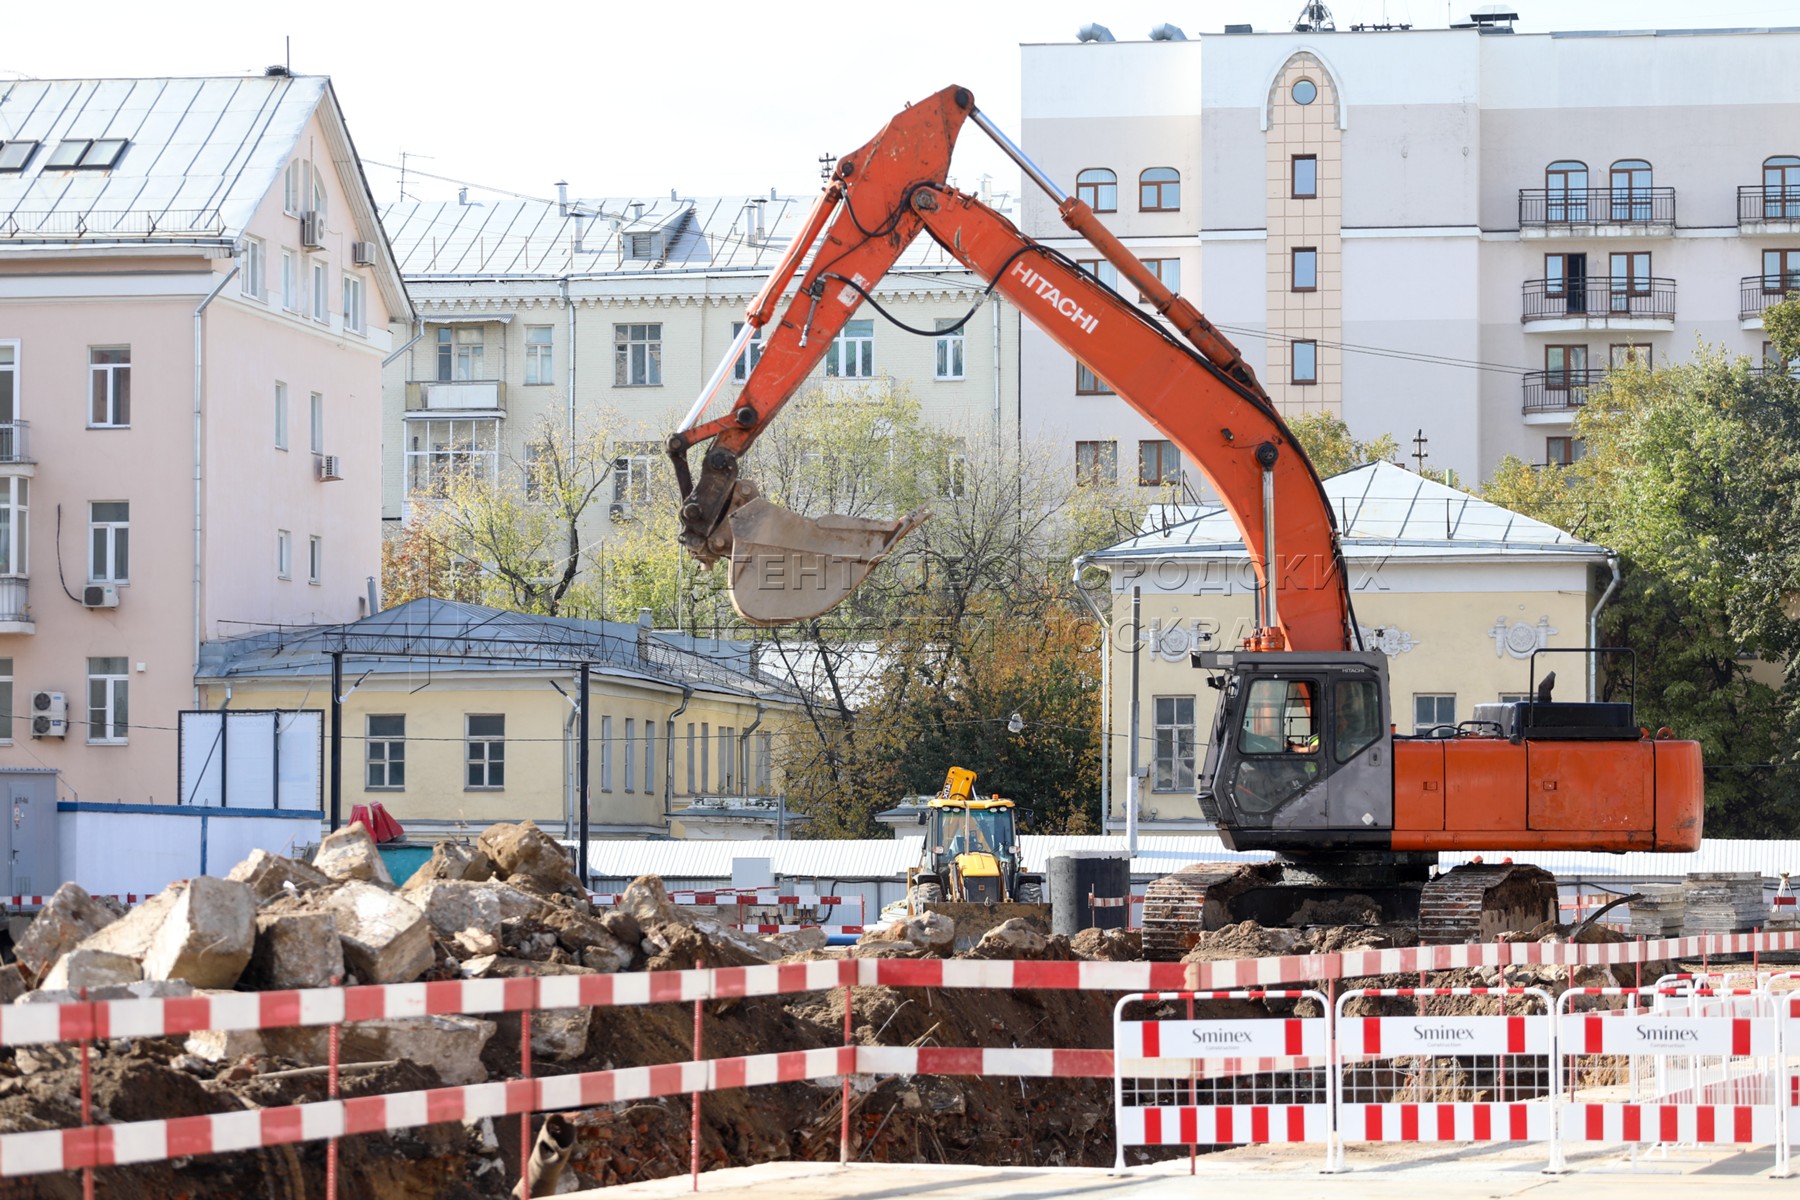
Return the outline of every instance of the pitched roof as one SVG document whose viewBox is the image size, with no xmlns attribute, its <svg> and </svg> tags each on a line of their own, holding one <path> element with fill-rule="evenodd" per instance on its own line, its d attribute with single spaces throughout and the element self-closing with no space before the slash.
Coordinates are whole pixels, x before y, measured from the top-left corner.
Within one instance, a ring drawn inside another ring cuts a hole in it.
<svg viewBox="0 0 1800 1200">
<path fill-rule="evenodd" d="M 1605 559 L 1609 551 L 1548 524 L 1380 460 L 1324 479 L 1324 489 L 1338 524 L 1345 559 L 1371 558 L 1456 559 L 1478 558 Z M 1241 559 L 1247 554 L 1243 539 L 1225 508 L 1170 505 L 1150 508 L 1141 533 L 1090 555 L 1095 562 L 1157 558 L 1204 559 Z"/>
</svg>

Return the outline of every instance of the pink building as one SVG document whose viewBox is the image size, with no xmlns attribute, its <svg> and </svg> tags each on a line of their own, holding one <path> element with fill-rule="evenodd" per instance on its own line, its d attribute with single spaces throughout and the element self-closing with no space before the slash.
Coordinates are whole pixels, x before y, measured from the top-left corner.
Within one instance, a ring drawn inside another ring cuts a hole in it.
<svg viewBox="0 0 1800 1200">
<path fill-rule="evenodd" d="M 381 367 L 413 316 L 330 81 L 272 73 L 264 77 L 0 82 L 0 774 L 8 767 L 56 768 L 61 801 L 177 803 L 177 714 L 193 706 L 199 643 L 276 623 L 347 622 L 367 613 L 368 581 L 379 574 Z"/>
</svg>

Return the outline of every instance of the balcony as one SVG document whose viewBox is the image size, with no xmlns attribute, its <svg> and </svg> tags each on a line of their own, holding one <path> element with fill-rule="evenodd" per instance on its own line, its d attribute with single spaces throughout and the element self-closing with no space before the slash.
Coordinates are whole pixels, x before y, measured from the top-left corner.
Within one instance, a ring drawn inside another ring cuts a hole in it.
<svg viewBox="0 0 1800 1200">
<path fill-rule="evenodd" d="M 1748 330 L 1763 329 L 1763 310 L 1800 292 L 1800 276 L 1788 275 L 1759 275 L 1743 277 L 1740 282 L 1740 317 L 1741 327 Z"/>
<path fill-rule="evenodd" d="M 0 576 L 0 635 L 19 634 L 34 634 L 35 628 L 30 612 L 28 593 L 28 578 L 21 576 Z"/>
<path fill-rule="evenodd" d="M 408 381 L 406 396 L 406 410 L 411 411 L 478 412 L 497 414 L 505 412 L 506 386 L 502 380 L 468 380 L 464 381 Z"/>
<path fill-rule="evenodd" d="M 1592 276 L 1580 281 L 1533 279 L 1523 284 L 1522 322 L 1537 332 L 1577 331 L 1590 329 L 1673 330 L 1675 314 L 1675 280 L 1667 278 L 1636 276 Z"/>
<path fill-rule="evenodd" d="M 1738 188 L 1738 225 L 1741 234 L 1800 234 L 1800 185 L 1782 186 L 1743 186 Z"/>
<path fill-rule="evenodd" d="M 1675 192 L 1674 188 L 1634 187 L 1559 189 L 1521 189 L 1519 193 L 1520 238 L 1673 236 L 1675 223 Z"/>
<path fill-rule="evenodd" d="M 28 437 L 28 422 L 21 420 L 0 421 L 0 475 L 33 475 L 34 459 L 30 456 Z"/>
<path fill-rule="evenodd" d="M 1604 369 L 1562 371 L 1536 371 L 1525 373 L 1523 384 L 1523 413 L 1526 424 L 1566 424 L 1572 421 L 1575 411 L 1586 404 L 1590 388 L 1600 385 L 1607 373 Z"/>
</svg>

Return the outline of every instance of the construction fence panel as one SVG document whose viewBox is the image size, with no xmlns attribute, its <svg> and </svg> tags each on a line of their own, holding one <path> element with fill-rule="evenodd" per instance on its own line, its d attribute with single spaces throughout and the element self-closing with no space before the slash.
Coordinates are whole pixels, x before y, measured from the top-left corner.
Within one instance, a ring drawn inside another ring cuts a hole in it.
<svg viewBox="0 0 1800 1200">
<path fill-rule="evenodd" d="M 1551 1141 L 1554 1134 L 1553 1086 L 1554 1000 L 1539 988 L 1466 987 L 1457 988 L 1353 989 L 1340 996 L 1336 1013 L 1337 1051 L 1334 1064 L 1340 1145 L 1353 1142 Z M 1417 1011 L 1407 1015 L 1352 1016 L 1350 1008 L 1384 1000 L 1415 1003 Z"/>
<path fill-rule="evenodd" d="M 1114 1008 L 1114 1076 L 1117 1165 L 1122 1169 L 1126 1145 L 1190 1146 L 1259 1143 L 1331 1143 L 1334 1086 L 1329 1065 L 1331 1004 L 1321 992 L 1298 989 L 1135 993 L 1122 998 Z M 1283 1015 L 1237 1018 L 1193 1018 L 1193 1004 L 1221 1001 L 1305 1005 L 1317 1016 Z M 1182 1019 L 1125 1020 L 1126 1009 L 1166 1005 L 1189 1015 Z"/>
</svg>

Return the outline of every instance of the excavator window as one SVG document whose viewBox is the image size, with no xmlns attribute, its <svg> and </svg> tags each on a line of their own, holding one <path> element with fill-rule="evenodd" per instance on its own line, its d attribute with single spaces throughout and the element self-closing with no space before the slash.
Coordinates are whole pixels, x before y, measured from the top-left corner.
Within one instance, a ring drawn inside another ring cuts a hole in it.
<svg viewBox="0 0 1800 1200">
<path fill-rule="evenodd" d="M 1240 735 L 1239 750 L 1247 754 L 1291 753 L 1312 754 L 1318 751 L 1316 684 L 1313 680 L 1259 679 L 1252 681 Z"/>
<path fill-rule="evenodd" d="M 1380 706 L 1379 685 L 1373 679 L 1339 679 L 1333 683 L 1332 701 L 1334 710 L 1333 752 L 1337 762 L 1347 762 L 1380 737 Z"/>
</svg>

